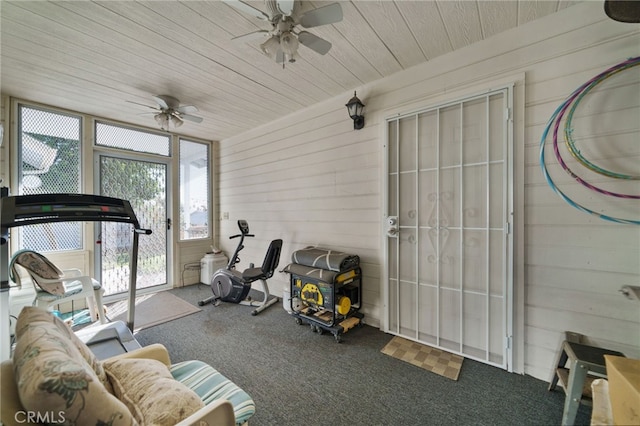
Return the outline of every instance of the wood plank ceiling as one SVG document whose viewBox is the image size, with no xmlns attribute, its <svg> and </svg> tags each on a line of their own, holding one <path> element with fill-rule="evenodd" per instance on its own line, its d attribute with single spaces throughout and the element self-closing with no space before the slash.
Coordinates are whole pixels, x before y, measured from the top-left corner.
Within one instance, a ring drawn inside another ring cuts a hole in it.
<svg viewBox="0 0 640 426">
<path fill-rule="evenodd" d="M 151 95 L 167 94 L 176 97 L 184 104 L 195 104 L 204 120 L 201 124 L 185 122 L 178 133 L 210 140 L 221 140 L 346 92 L 345 104 L 352 92 L 366 84 L 573 5 L 575 1 L 488 1 L 484 0 L 392 1 L 340 1 L 345 16 L 341 22 L 309 29 L 313 33 L 331 42 L 333 46 L 327 55 L 322 56 L 301 45 L 297 62 L 284 67 L 262 54 L 258 46 L 260 41 L 248 42 L 231 41 L 234 37 L 270 26 L 219 1 L 4 1 L 0 2 L 1 90 L 3 94 L 145 127 L 158 128 L 152 115 L 141 115 L 147 108 L 126 101 L 152 105 Z M 299 6 L 303 12 L 332 2 L 305 1 Z M 266 10 L 263 1 L 246 1 L 257 9 Z"/>
</svg>

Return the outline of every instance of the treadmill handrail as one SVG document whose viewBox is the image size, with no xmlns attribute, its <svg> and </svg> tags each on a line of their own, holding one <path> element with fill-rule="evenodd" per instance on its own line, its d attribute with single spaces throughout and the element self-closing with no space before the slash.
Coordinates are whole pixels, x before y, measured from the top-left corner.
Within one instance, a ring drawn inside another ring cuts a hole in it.
<svg viewBox="0 0 640 426">
<path fill-rule="evenodd" d="M 0 227 L 7 228 L 43 223 L 85 221 L 101 221 L 131 223 L 136 230 L 142 229 L 134 212 L 128 200 L 89 194 L 41 194 L 37 195 L 27 195 L 3 197 L 0 215 L 1 220 Z"/>
<path fill-rule="evenodd" d="M 135 304 L 137 274 L 138 240 L 140 235 L 149 235 L 153 232 L 149 229 L 141 228 L 135 213 L 128 200 L 91 194 L 75 194 L 55 193 L 53 194 L 23 195 L 0 197 L 0 245 L 6 245 L 8 241 L 9 228 L 43 223 L 92 221 L 97 222 L 114 222 L 129 223 L 133 225 L 133 242 L 131 248 L 128 298 L 129 304 L 127 315 L 127 324 L 130 330 L 134 330 Z M 1 256 L 0 281 L 1 292 L 5 290 L 4 275 L 8 269 L 8 260 Z"/>
</svg>

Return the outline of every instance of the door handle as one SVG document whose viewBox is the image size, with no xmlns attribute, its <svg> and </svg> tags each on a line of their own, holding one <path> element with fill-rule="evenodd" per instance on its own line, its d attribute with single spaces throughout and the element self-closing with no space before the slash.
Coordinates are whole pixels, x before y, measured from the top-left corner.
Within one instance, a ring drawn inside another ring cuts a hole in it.
<svg viewBox="0 0 640 426">
<path fill-rule="evenodd" d="M 396 216 L 388 216 L 386 222 L 386 232 L 388 237 L 395 237 L 397 236 L 399 232 L 398 217 Z"/>
</svg>

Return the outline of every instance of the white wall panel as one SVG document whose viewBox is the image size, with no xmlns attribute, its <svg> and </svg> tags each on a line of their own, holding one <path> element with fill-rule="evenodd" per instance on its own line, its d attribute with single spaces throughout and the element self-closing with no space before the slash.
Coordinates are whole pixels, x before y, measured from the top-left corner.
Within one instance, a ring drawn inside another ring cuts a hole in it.
<svg viewBox="0 0 640 426">
<path fill-rule="evenodd" d="M 587 2 L 401 72 L 365 87 L 354 87 L 365 104 L 366 127 L 355 132 L 344 107 L 352 91 L 222 142 L 218 159 L 219 211 L 230 215 L 220 226 L 221 244 L 227 253 L 235 247 L 226 237 L 237 232 L 236 219 L 247 219 L 256 238 L 247 242 L 241 267 L 246 267 L 249 261 L 261 262 L 269 240 L 282 237 L 284 244 L 280 267 L 288 264 L 292 251 L 316 243 L 362 256 L 365 322 L 378 326 L 385 310 L 382 304 L 383 272 L 382 222 L 383 125 L 388 111 L 408 111 L 419 106 L 431 106 L 457 94 L 467 94 L 518 73 L 526 78 L 516 88 L 516 97 L 524 95 L 525 111 L 516 111 L 516 166 L 519 155 L 525 165 L 516 171 L 516 197 L 525 207 L 516 212 L 521 223 L 516 223 L 516 316 L 523 324 L 517 331 L 523 353 L 518 355 L 515 369 L 548 381 L 557 348 L 566 330 L 582 333 L 594 341 L 621 348 L 631 356 L 640 353 L 640 305 L 624 299 L 617 291 L 624 284 L 640 284 L 640 227 L 609 223 L 581 212 L 564 203 L 545 183 L 538 164 L 540 137 L 546 123 L 557 106 L 581 84 L 608 67 L 640 53 L 640 30 L 637 25 L 617 23 L 605 17 L 600 2 Z M 611 203 L 596 193 L 586 195 L 594 209 L 605 208 Z M 289 285 L 287 275 L 275 274 L 271 292 L 281 294 L 280 287 Z M 640 163 L 638 148 L 630 146 L 626 156 L 636 157 L 629 164 Z M 637 105 L 627 105 L 622 113 L 631 116 L 637 112 Z M 561 176 L 559 183 L 573 185 L 570 177 Z M 637 125 L 629 131 L 638 138 Z M 617 157 L 605 152 L 600 157 Z"/>
<path fill-rule="evenodd" d="M 0 94 L 0 122 L 3 126 L 3 140 L 0 141 L 0 186 L 8 186 L 9 176 L 8 154 L 9 136 L 10 131 L 9 120 L 9 97 Z"/>
</svg>

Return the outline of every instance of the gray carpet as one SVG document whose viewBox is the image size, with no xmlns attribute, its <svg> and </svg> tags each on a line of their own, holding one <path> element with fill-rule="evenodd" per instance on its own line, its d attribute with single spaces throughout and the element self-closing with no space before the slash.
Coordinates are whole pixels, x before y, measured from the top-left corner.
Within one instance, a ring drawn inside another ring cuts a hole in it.
<svg viewBox="0 0 640 426">
<path fill-rule="evenodd" d="M 453 381 L 383 354 L 381 350 L 393 337 L 369 326 L 353 329 L 343 336 L 343 343 L 337 344 L 331 335 L 319 335 L 311 331 L 309 326 L 299 325 L 285 312 L 280 303 L 253 317 L 249 307 L 224 303 L 218 306 L 205 305 L 200 312 L 140 331 L 136 336 L 142 345 L 161 343 L 167 347 L 174 362 L 197 358 L 209 363 L 249 393 L 256 402 L 257 412 L 250 422 L 251 426 L 392 425 L 553 425 L 561 423 L 564 395 L 561 389 L 548 393 L 546 383 L 528 376 L 517 375 L 467 359 L 464 363 L 458 381 Z M 211 294 L 209 287 L 195 285 L 170 291 L 193 304 Z M 590 407 L 581 406 L 575 424 L 590 424 Z"/>
</svg>

